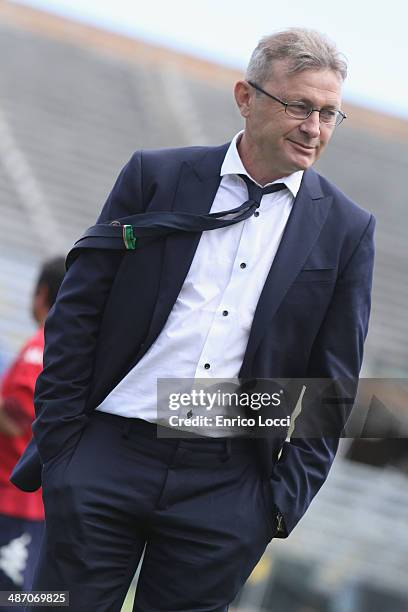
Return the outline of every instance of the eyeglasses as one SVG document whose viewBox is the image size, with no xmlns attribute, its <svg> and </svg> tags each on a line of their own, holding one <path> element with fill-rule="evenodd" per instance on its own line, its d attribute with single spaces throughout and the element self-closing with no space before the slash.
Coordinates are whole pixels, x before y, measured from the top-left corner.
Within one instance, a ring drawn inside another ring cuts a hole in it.
<svg viewBox="0 0 408 612">
<path fill-rule="evenodd" d="M 256 84 L 248 80 L 248 84 L 256 90 L 278 102 L 285 107 L 285 113 L 289 116 L 296 119 L 305 120 L 315 111 L 319 113 L 319 118 L 320 122 L 326 124 L 326 125 L 337 126 L 347 117 L 345 113 L 337 109 L 324 108 L 320 109 L 313 108 L 308 104 L 298 101 L 293 101 L 285 102 L 273 95 L 269 93 Z"/>
</svg>

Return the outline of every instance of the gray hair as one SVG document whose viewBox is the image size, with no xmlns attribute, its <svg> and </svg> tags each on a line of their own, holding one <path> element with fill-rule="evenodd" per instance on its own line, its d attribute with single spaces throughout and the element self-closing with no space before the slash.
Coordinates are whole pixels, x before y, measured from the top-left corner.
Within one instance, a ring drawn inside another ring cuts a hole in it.
<svg viewBox="0 0 408 612">
<path fill-rule="evenodd" d="M 291 28 L 262 38 L 253 52 L 248 65 L 245 78 L 261 85 L 272 76 L 274 62 L 280 60 L 288 60 L 288 74 L 298 73 L 308 69 L 316 70 L 321 69 L 328 69 L 336 72 L 343 81 L 347 75 L 347 64 L 344 55 L 339 52 L 335 44 L 324 35 L 314 29 L 298 28 Z"/>
</svg>

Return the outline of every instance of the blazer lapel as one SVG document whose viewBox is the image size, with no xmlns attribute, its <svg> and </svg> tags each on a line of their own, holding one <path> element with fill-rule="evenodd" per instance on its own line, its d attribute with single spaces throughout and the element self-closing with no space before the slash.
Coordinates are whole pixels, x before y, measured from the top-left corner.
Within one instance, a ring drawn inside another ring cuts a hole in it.
<svg viewBox="0 0 408 612">
<path fill-rule="evenodd" d="M 148 334 L 142 351 L 138 356 L 138 360 L 155 340 L 160 332 L 176 300 L 192 262 L 201 234 L 180 232 L 169 235 L 166 239 L 163 260 L 159 293 Z M 210 150 L 195 164 L 186 162 L 182 165 L 177 189 L 173 204 L 172 210 L 191 212 L 202 214 L 209 213 L 221 180 L 220 172 L 221 166 L 230 143 Z"/>
<path fill-rule="evenodd" d="M 265 328 L 276 312 L 286 293 L 300 271 L 318 237 L 332 204 L 332 196 L 324 197 L 318 175 L 313 169 L 308 169 L 304 174 L 300 188 L 294 203 L 279 247 L 262 291 L 255 313 L 246 351 L 240 373 L 240 377 L 244 378 L 250 375 L 250 365 L 264 334 Z"/>
</svg>

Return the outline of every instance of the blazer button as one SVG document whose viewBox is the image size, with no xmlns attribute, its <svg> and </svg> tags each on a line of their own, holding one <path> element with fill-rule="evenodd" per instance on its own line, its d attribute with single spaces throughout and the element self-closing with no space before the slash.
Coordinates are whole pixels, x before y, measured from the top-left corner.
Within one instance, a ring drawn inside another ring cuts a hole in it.
<svg viewBox="0 0 408 612">
<path fill-rule="evenodd" d="M 240 265 L 240 268 L 244 269 L 245 267 L 246 269 L 247 264 L 244 262 L 243 261 Z"/>
<path fill-rule="evenodd" d="M 204 368 L 208 370 L 209 368 L 210 370 L 210 365 L 211 364 L 208 363 L 204 364 Z"/>
</svg>

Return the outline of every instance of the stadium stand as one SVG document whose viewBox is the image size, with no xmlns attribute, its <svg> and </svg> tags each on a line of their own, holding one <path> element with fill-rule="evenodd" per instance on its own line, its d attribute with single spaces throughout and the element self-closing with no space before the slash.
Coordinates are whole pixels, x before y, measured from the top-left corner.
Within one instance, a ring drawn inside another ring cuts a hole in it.
<svg viewBox="0 0 408 612">
<path fill-rule="evenodd" d="M 408 605 L 408 587 L 406 576 L 408 553 L 407 509 L 408 505 L 407 478 L 394 470 L 383 470 L 336 460 L 329 478 L 302 521 L 287 540 L 274 541 L 253 573 L 239 600 L 240 610 L 247 612 L 362 612 L 406 612 Z"/>
</svg>

